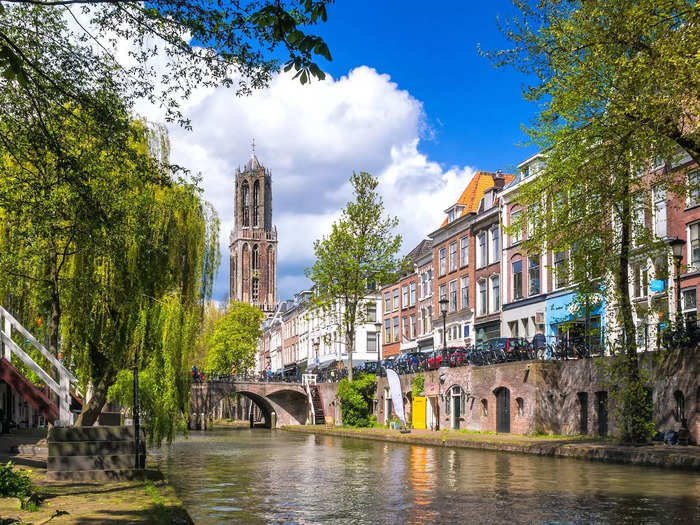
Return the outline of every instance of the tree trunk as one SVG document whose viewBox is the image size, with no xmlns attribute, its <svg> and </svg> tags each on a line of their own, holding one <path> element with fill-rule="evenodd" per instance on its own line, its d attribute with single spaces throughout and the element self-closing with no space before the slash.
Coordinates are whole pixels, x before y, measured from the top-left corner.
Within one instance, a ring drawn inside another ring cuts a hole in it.
<svg viewBox="0 0 700 525">
<path fill-rule="evenodd" d="M 354 327 L 352 328 L 346 328 L 346 345 L 348 356 L 348 366 L 349 364 L 348 377 L 349 381 L 353 381 L 353 373 L 352 358 L 354 343 Z"/>
<path fill-rule="evenodd" d="M 113 384 L 116 377 L 116 372 L 110 367 L 102 376 L 98 383 L 94 384 L 92 395 L 88 401 L 84 405 L 81 413 L 76 421 L 75 426 L 90 426 L 94 425 L 107 401 L 107 394 L 109 387 Z"/>
</svg>

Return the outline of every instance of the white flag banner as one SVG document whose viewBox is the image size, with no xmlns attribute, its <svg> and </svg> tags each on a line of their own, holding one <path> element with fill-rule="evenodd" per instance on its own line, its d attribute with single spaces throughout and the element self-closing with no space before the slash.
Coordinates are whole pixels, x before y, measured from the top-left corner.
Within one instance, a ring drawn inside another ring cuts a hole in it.
<svg viewBox="0 0 700 525">
<path fill-rule="evenodd" d="M 400 380 L 398 374 L 392 369 L 388 368 L 386 371 L 392 400 L 394 412 L 405 428 L 406 425 L 404 411 L 403 398 L 401 390 Z"/>
</svg>

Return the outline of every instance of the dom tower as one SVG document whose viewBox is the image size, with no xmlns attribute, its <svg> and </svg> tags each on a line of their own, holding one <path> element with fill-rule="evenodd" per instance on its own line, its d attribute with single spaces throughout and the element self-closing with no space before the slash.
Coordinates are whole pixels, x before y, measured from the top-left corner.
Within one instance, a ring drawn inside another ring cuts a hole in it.
<svg viewBox="0 0 700 525">
<path fill-rule="evenodd" d="M 261 165 L 253 152 L 252 157 L 242 170 L 237 168 L 235 179 L 235 226 L 230 236 L 230 300 L 244 302 L 256 306 L 269 315 L 274 312 L 276 306 L 277 230 L 272 224 L 272 206 L 271 173 Z"/>
</svg>

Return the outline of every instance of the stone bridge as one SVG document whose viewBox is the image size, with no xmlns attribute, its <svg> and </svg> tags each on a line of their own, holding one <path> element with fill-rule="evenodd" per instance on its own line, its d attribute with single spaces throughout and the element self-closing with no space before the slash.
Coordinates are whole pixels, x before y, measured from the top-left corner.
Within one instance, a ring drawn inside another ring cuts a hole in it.
<svg viewBox="0 0 700 525">
<path fill-rule="evenodd" d="M 306 424 L 309 408 L 307 395 L 301 384 L 281 382 L 230 381 L 209 381 L 201 383 L 193 383 L 191 387 L 190 406 L 190 428 L 195 427 L 194 422 L 204 414 L 204 418 L 208 419 L 214 409 L 221 400 L 233 394 L 245 395 L 255 403 L 262 413 L 265 421 L 265 427 L 270 428 L 281 425 L 292 424 Z"/>
</svg>

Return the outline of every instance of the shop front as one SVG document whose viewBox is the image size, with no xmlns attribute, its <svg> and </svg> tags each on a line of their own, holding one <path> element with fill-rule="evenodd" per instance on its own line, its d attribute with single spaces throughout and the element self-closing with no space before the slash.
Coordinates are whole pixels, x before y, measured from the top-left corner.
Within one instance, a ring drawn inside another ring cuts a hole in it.
<svg viewBox="0 0 700 525">
<path fill-rule="evenodd" d="M 601 322 L 605 315 L 605 302 L 602 294 L 592 294 L 587 302 L 581 298 L 577 299 L 577 293 L 569 291 L 558 295 L 551 294 L 547 299 L 545 317 L 547 343 L 553 345 L 559 340 L 574 341 L 588 339 L 592 345 L 599 344 L 604 340 L 603 326 Z"/>
</svg>

